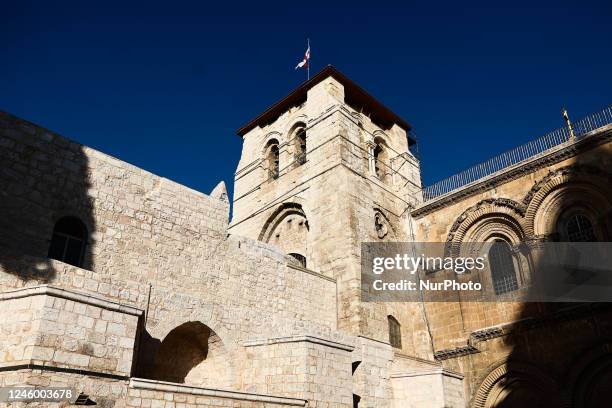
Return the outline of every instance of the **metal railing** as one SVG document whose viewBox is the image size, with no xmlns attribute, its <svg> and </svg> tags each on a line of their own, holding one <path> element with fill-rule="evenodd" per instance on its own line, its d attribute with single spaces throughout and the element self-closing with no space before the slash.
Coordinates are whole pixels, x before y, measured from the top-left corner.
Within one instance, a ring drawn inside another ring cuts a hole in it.
<svg viewBox="0 0 612 408">
<path fill-rule="evenodd" d="M 546 151 L 569 141 L 571 137 L 568 127 L 564 127 L 553 131 L 539 138 L 517 147 L 445 179 L 423 188 L 422 193 L 423 201 L 425 202 L 453 191 L 478 180 L 509 167 L 516 165 Z M 612 123 L 612 105 L 600 111 L 595 113 L 573 123 L 574 136 L 577 140 L 592 131 Z"/>
</svg>

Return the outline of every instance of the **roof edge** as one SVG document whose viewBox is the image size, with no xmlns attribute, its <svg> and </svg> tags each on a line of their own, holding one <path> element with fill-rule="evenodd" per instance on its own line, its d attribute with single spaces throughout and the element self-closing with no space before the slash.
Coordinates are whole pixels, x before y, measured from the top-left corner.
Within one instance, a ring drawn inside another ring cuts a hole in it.
<svg viewBox="0 0 612 408">
<path fill-rule="evenodd" d="M 405 129 L 408 133 L 412 128 L 411 125 L 380 102 L 374 97 L 351 80 L 332 65 L 327 65 L 310 79 L 304 82 L 286 96 L 271 106 L 262 113 L 241 127 L 236 131 L 237 135 L 243 136 L 256 127 L 269 122 L 279 116 L 285 111 L 305 97 L 308 90 L 328 77 L 332 77 L 339 81 L 345 88 L 345 96 L 358 104 L 367 102 L 367 110 L 370 111 L 373 121 L 385 123 L 394 123 Z M 409 144 L 413 145 L 417 141 L 408 134 Z M 365 108 L 365 106 L 357 106 L 356 108 Z"/>
</svg>

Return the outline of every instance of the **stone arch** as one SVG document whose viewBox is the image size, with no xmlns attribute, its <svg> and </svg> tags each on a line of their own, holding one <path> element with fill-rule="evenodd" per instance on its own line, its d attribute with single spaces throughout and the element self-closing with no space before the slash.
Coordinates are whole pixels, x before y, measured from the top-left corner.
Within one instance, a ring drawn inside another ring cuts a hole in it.
<svg viewBox="0 0 612 408">
<path fill-rule="evenodd" d="M 469 407 L 474 408 L 518 407 L 529 406 L 569 408 L 568 400 L 562 397 L 562 391 L 555 380 L 536 366 L 522 362 L 503 362 L 491 370 L 480 383 Z M 546 405 L 536 405 L 538 400 L 545 401 Z M 521 405 L 521 401 L 527 403 Z"/>
<path fill-rule="evenodd" d="M 483 242 L 493 236 L 499 235 L 516 245 L 525 238 L 523 220 L 524 206 L 510 199 L 501 198 L 499 199 L 489 199 L 483 200 L 464 211 L 456 220 L 452 226 L 447 237 L 445 252 L 447 256 L 458 256 L 460 244 L 464 242 Z"/>
<path fill-rule="evenodd" d="M 300 165 L 306 162 L 307 145 L 306 128 L 307 130 L 306 122 L 302 121 L 296 121 L 289 129 L 287 133 L 287 137 L 293 159 L 296 164 Z"/>
<path fill-rule="evenodd" d="M 607 197 L 612 196 L 612 191 L 610 187 L 612 180 L 600 170 L 591 166 L 571 165 L 550 172 L 543 179 L 536 183 L 523 199 L 523 203 L 526 207 L 525 216 L 525 230 L 528 236 L 547 236 L 556 230 L 555 224 L 564 211 L 574 205 L 582 206 L 589 213 L 599 216 L 612 211 L 612 204 Z"/>
<path fill-rule="evenodd" d="M 598 408 L 607 407 L 609 403 L 609 398 L 607 394 L 612 385 L 612 343 L 608 342 L 599 345 L 581 354 L 580 358 L 574 364 L 570 370 L 567 382 L 568 386 L 567 389 L 571 391 L 571 396 L 572 406 L 578 408 Z"/>
<path fill-rule="evenodd" d="M 285 135 L 289 136 L 291 133 L 297 126 L 302 125 L 306 128 L 307 127 L 308 119 L 307 115 L 300 113 L 300 114 L 290 117 L 290 118 L 287 122 L 287 124 L 283 130 L 284 135 Z"/>
<path fill-rule="evenodd" d="M 188 321 L 175 327 L 163 338 L 154 358 L 153 371 L 148 376 L 157 380 L 201 386 L 227 388 L 236 386 L 235 377 L 234 360 L 231 355 L 231 351 L 217 333 L 208 326 L 199 321 Z"/>
<path fill-rule="evenodd" d="M 279 177 L 280 171 L 280 144 L 278 138 L 269 138 L 266 142 L 263 148 L 262 155 L 262 161 L 265 173 L 265 179 L 275 179 Z"/>
<path fill-rule="evenodd" d="M 290 202 L 279 205 L 268 218 L 263 227 L 258 239 L 261 241 L 275 245 L 281 249 L 284 254 L 297 254 L 304 257 L 306 264 L 308 263 L 307 242 L 308 234 L 310 227 L 305 212 L 300 204 L 293 202 Z"/>
<path fill-rule="evenodd" d="M 392 173 L 391 166 L 391 154 L 390 156 L 391 149 L 386 139 L 380 133 L 374 137 L 373 141 L 374 145 L 373 147 L 374 173 L 379 179 L 385 183 L 387 183 Z"/>
<path fill-rule="evenodd" d="M 372 133 L 374 139 L 379 138 L 386 144 L 389 145 L 388 141 L 389 137 L 388 136 L 383 130 L 377 129 Z"/>
</svg>

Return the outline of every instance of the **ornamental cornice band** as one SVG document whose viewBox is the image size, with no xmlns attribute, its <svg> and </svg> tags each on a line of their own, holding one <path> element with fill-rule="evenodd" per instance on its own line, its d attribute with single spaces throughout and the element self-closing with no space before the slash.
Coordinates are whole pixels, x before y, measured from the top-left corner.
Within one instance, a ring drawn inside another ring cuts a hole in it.
<svg viewBox="0 0 612 408">
<path fill-rule="evenodd" d="M 434 353 L 434 357 L 436 361 L 440 361 L 472 354 L 479 353 L 481 352 L 475 347 L 471 345 L 467 345 L 453 349 L 446 349 L 438 351 Z"/>
</svg>

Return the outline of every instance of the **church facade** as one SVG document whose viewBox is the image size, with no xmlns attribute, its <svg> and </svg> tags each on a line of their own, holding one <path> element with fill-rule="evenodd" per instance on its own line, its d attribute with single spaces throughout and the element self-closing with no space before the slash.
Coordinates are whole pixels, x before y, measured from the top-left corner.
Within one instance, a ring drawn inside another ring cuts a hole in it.
<svg viewBox="0 0 612 408">
<path fill-rule="evenodd" d="M 361 251 L 363 242 L 443 242 L 451 246 L 473 241 L 503 242 L 517 267 L 500 282 L 494 273 L 485 284 L 511 292 L 529 284 L 531 269 L 520 245 L 558 240 L 611 241 L 612 225 L 612 117 L 609 110 L 576 124 L 562 138 L 502 166 L 456 183 L 423 188 L 410 125 L 330 65 L 237 131 L 244 144 L 235 175 L 231 222 L 229 198 L 222 181 L 208 196 L 153 174 L 6 113 L 0 116 L 0 386 L 71 387 L 75 396 L 69 403 L 117 407 L 536 407 L 606 407 L 612 376 L 612 309 L 605 303 L 558 305 L 512 302 L 366 302 L 362 300 Z"/>
</svg>

